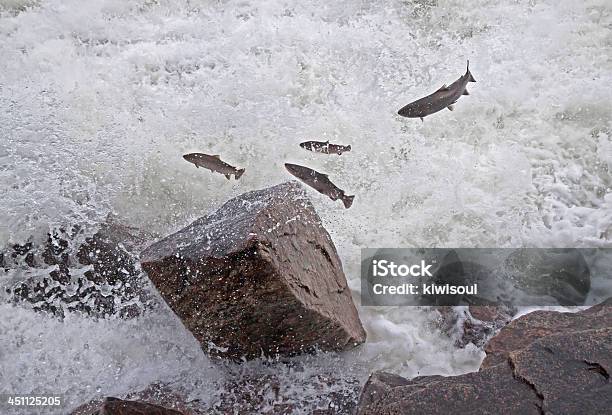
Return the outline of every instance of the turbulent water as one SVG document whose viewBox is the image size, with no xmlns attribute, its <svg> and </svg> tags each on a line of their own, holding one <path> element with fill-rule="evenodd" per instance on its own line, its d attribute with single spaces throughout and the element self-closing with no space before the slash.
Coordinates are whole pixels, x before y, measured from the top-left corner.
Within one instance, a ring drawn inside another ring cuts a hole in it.
<svg viewBox="0 0 612 415">
<path fill-rule="evenodd" d="M 319 194 L 309 193 L 337 246 L 358 302 L 360 247 L 567 247 L 611 246 L 612 232 L 612 3 L 608 0 L 437 0 L 314 2 L 261 1 L 67 0 L 33 1 L 3 0 L 0 15 L 0 248 L 44 235 L 50 226 L 72 223 L 96 225 L 111 212 L 131 224 L 164 235 L 213 210 L 233 195 L 289 180 L 283 162 L 303 163 L 322 171 L 356 199 L 349 211 Z M 93 320 L 74 314 L 59 322 L 25 308 L 3 303 L 0 307 L 0 393 L 61 393 L 71 408 L 99 395 L 121 395 L 160 380 L 179 385 L 197 399 L 215 400 L 216 385 L 228 374 L 203 356 L 196 342 L 164 306 L 136 320 Z M 308 384 L 309 375 L 325 368 L 363 382 L 372 369 L 386 369 L 409 377 L 419 374 L 455 374 L 477 369 L 483 352 L 473 347 L 459 349 L 431 323 L 435 316 L 413 308 L 359 308 L 369 341 L 357 351 L 305 360 L 303 371 L 282 370 L 284 395 L 299 400 L 320 394 Z M 398 118 L 396 109 L 453 81 L 464 72 L 467 59 L 476 81 L 454 108 L 421 120 Z M 180 155 L 196 151 L 221 155 L 224 160 L 247 170 L 238 182 L 188 165 Z M 339 157 L 308 153 L 296 144 L 311 139 L 352 145 L 352 151 Z M 239 370 L 270 370 L 265 364 L 256 362 Z"/>
</svg>

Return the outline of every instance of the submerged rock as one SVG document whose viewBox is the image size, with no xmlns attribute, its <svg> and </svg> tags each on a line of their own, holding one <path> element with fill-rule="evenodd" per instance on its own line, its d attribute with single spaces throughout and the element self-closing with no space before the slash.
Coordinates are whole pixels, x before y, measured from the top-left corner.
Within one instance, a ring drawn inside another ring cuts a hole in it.
<svg viewBox="0 0 612 415">
<path fill-rule="evenodd" d="M 287 373 L 285 368 L 275 365 L 266 371 L 248 371 L 240 373 L 233 373 L 229 380 L 218 387 L 220 392 L 212 406 L 208 409 L 207 413 L 222 414 L 259 414 L 263 415 L 294 414 L 304 413 L 322 415 L 353 415 L 360 388 L 360 380 L 348 372 L 339 373 L 332 370 L 322 369 L 320 373 L 306 372 L 300 369 L 299 365 L 292 368 L 292 372 L 301 374 L 299 380 Z M 308 390 L 309 394 L 300 394 L 299 390 Z"/>
<path fill-rule="evenodd" d="M 190 225 L 150 246 L 141 255 L 141 264 L 163 297 L 208 353 L 215 356 L 237 359 L 253 359 L 261 356 L 290 355 L 312 350 L 342 350 L 350 348 L 365 341 L 365 332 L 361 324 L 334 245 L 302 188 L 294 181 L 268 188 L 246 193 L 227 202 L 214 213 L 197 220 Z"/>
<path fill-rule="evenodd" d="M 516 311 L 512 308 L 501 305 L 483 306 L 476 306 L 472 305 L 468 307 L 434 307 L 441 317 L 437 321 L 439 329 L 454 339 L 456 347 L 465 348 L 468 344 L 472 344 L 480 348 L 484 347 L 488 340 L 492 337 L 504 326 L 509 323 Z"/>
<path fill-rule="evenodd" d="M 498 306 L 469 306 L 468 311 L 468 315 L 463 321 L 462 328 L 463 330 L 461 338 L 456 344 L 460 347 L 464 347 L 470 343 L 478 347 L 483 347 L 489 340 L 493 336 L 503 327 L 510 322 L 516 311 L 514 309 L 502 305 Z"/>
<path fill-rule="evenodd" d="M 589 267 L 581 251 L 577 249 L 545 249 L 524 248 L 515 250 L 505 261 L 505 278 L 512 280 L 526 293 L 531 295 L 548 296 L 557 300 L 560 305 L 569 306 L 583 305 L 588 295 L 591 285 L 591 275 Z"/>
<path fill-rule="evenodd" d="M 612 372 L 612 300 L 578 313 L 536 312 L 525 315 L 506 326 L 491 342 L 495 347 L 487 347 L 488 355 L 479 372 L 450 377 L 436 376 L 418 377 L 410 380 L 394 375 L 378 372 L 371 375 L 362 392 L 358 406 L 357 414 L 436 414 L 459 413 L 465 414 L 504 413 L 538 414 L 547 413 L 607 413 L 612 406 L 612 384 L 609 377 Z"/>
<path fill-rule="evenodd" d="M 360 381 L 355 377 L 344 373 L 340 376 L 332 370 L 322 369 L 321 373 L 305 372 L 298 365 L 290 369 L 300 374 L 299 379 L 288 374 L 284 363 L 275 362 L 263 369 L 259 370 L 228 362 L 228 368 L 233 368 L 226 373 L 227 377 L 214 382 L 215 393 L 207 393 L 204 399 L 170 383 L 154 383 L 141 390 L 122 395 L 120 402 L 133 402 L 154 405 L 186 415 L 216 415 L 235 414 L 248 415 L 252 414 L 269 415 L 304 413 L 322 415 L 352 415 L 355 407 L 360 388 Z M 117 404 L 108 405 L 109 398 L 99 397 L 70 411 L 70 415 L 88 415 L 113 412 L 99 412 L 106 402 L 107 408 L 115 408 Z M 139 409 L 144 407 L 135 405 L 130 408 Z M 301 395 L 301 390 L 310 391 Z M 137 415 L 142 412 L 132 412 Z"/>
<path fill-rule="evenodd" d="M 110 218 L 92 235 L 86 238 L 82 228 L 75 226 L 68 230 L 64 228 L 53 229 L 47 236 L 45 241 L 37 245 L 31 242 L 14 246 L 3 254 L 3 266 L 8 284 L 5 289 L 9 301 L 15 303 L 30 303 L 35 310 L 48 312 L 62 318 L 66 312 L 81 312 L 94 317 L 106 317 L 110 316 L 131 317 L 140 314 L 150 300 L 142 289 L 147 282 L 140 269 L 136 253 L 141 247 L 147 236 L 140 230 L 120 224 Z"/>
</svg>

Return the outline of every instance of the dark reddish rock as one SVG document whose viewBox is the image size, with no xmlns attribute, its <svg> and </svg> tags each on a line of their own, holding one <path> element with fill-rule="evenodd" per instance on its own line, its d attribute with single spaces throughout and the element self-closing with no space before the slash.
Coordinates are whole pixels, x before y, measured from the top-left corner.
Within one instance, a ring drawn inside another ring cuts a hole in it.
<svg viewBox="0 0 612 415">
<path fill-rule="evenodd" d="M 385 372 L 375 372 L 371 374 L 362 391 L 358 404 L 358 407 L 362 410 L 367 407 L 374 406 L 389 393 L 398 387 L 412 385 L 414 384 L 414 382 L 398 375 Z"/>
<path fill-rule="evenodd" d="M 199 219 L 190 225 L 152 245 L 141 254 L 141 264 L 166 301 L 209 354 L 221 357 L 254 359 L 264 355 L 290 355 L 315 349 L 326 350 L 344 350 L 363 342 L 365 334 L 352 299 L 334 244 L 303 190 L 296 182 L 289 182 L 269 188 L 246 193 L 227 202 L 213 214 Z"/>
<path fill-rule="evenodd" d="M 479 347 L 483 347 L 489 340 L 493 336 L 503 327 L 510 322 L 516 311 L 503 306 L 469 306 L 469 311 L 468 315 L 463 322 L 463 333 L 458 345 L 464 348 L 467 344 L 471 343 Z"/>
<path fill-rule="evenodd" d="M 414 379 L 401 381 L 397 376 L 384 373 L 374 373 L 365 385 L 357 410 L 357 415 L 426 414 L 447 414 L 451 413 L 464 414 L 540 414 L 537 405 L 541 402 L 529 386 L 513 377 L 511 368 L 507 365 L 501 365 L 484 372 L 478 372 L 452 377 L 434 376 L 418 377 Z"/>
<path fill-rule="evenodd" d="M 493 337 L 484 348 L 487 355 L 482 363 L 481 368 L 490 367 L 505 361 L 511 351 L 518 350 L 528 346 L 534 341 L 542 337 L 584 329 L 595 329 L 612 327 L 612 299 L 580 312 L 574 313 L 562 313 L 551 311 L 534 311 L 513 321 L 502 329 L 497 336 Z"/>
<path fill-rule="evenodd" d="M 134 228 L 120 224 L 110 217 L 92 236 L 85 237 L 83 228 L 75 226 L 68 229 L 60 228 L 53 229 L 47 236 L 47 240 L 38 247 L 32 242 L 13 246 L 7 254 L 3 255 L 5 259 L 3 265 L 9 277 L 6 281 L 17 280 L 4 289 L 12 303 L 30 303 L 35 310 L 47 312 L 62 318 L 66 312 L 81 312 L 94 317 L 106 317 L 111 316 L 130 317 L 140 314 L 151 300 L 142 289 L 148 282 L 140 270 L 136 252 L 141 249 L 146 237 L 144 233 Z"/>
<path fill-rule="evenodd" d="M 470 306 L 469 310 L 471 317 L 484 322 L 507 321 L 511 318 L 513 313 L 509 309 L 502 306 Z"/>
<path fill-rule="evenodd" d="M 182 412 L 157 405 L 140 401 L 130 401 L 109 397 L 105 399 L 97 410 L 91 413 L 91 415 L 187 415 Z"/>
<path fill-rule="evenodd" d="M 532 387 L 537 396 L 541 399 L 542 412 L 553 414 L 597 414 L 610 413 L 612 409 L 612 384 L 609 377 L 612 372 L 612 327 L 598 329 L 575 331 L 543 337 L 535 341 L 525 348 L 510 352 L 508 362 L 513 369 L 514 376 Z"/>
<path fill-rule="evenodd" d="M 199 407 L 198 402 L 190 402 L 180 393 L 171 389 L 168 385 L 155 383 L 140 391 L 131 393 L 121 399 L 111 397 L 95 399 L 71 411 L 69 415 L 120 414 L 153 414 L 174 415 L 178 414 L 189 415 L 203 415 L 210 412 Z M 137 412 L 111 412 L 123 406 Z M 146 410 L 164 410 L 167 412 L 146 412 Z"/>
<path fill-rule="evenodd" d="M 612 406 L 612 383 L 609 378 L 612 370 L 612 300 L 578 313 L 536 312 L 525 315 L 506 326 L 493 340 L 497 340 L 496 348 L 488 354 L 495 357 L 482 365 L 480 371 L 452 377 L 433 376 L 419 377 L 411 380 L 380 372 L 372 374 L 362 391 L 357 411 L 357 415 L 376 414 L 439 414 L 456 413 L 467 414 L 500 413 L 542 414 L 546 413 L 581 414 L 609 413 Z"/>
</svg>

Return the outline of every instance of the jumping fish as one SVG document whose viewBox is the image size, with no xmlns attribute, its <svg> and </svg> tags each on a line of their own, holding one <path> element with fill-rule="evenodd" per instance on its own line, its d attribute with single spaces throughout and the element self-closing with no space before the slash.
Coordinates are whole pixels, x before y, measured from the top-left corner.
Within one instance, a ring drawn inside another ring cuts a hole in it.
<svg viewBox="0 0 612 415">
<path fill-rule="evenodd" d="M 289 163 L 285 163 L 285 167 L 291 174 L 319 192 L 327 196 L 334 201 L 340 199 L 348 210 L 351 206 L 355 196 L 349 196 L 345 195 L 344 191 L 340 189 L 331 182 L 326 174 L 321 173 L 306 167 Z"/>
<path fill-rule="evenodd" d="M 406 105 L 398 111 L 398 115 L 410 118 L 421 118 L 433 114 L 447 107 L 451 112 L 454 108 L 453 106 L 462 95 L 469 95 L 466 87 L 469 82 L 476 82 L 469 70 L 469 61 L 468 59 L 466 73 L 450 85 L 448 86 L 445 84 L 435 92 L 425 97 Z"/>
<path fill-rule="evenodd" d="M 298 144 L 303 148 L 310 151 L 326 154 L 335 154 L 340 155 L 345 152 L 351 151 L 351 145 L 347 145 L 347 146 L 335 144 L 330 144 L 329 141 L 324 142 L 316 141 L 308 141 Z"/>
<path fill-rule="evenodd" d="M 202 167 L 211 171 L 212 172 L 217 172 L 222 174 L 229 180 L 231 175 L 233 174 L 236 180 L 241 177 L 245 170 L 245 168 L 239 169 L 228 164 L 222 161 L 218 155 L 209 155 L 201 153 L 192 153 L 182 156 L 185 160 L 193 164 L 197 167 Z"/>
</svg>

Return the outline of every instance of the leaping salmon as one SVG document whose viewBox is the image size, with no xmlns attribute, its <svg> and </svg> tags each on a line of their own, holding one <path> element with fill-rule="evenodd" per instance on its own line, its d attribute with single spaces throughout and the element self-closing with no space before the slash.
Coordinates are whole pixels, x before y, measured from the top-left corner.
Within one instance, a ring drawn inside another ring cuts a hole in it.
<svg viewBox="0 0 612 415">
<path fill-rule="evenodd" d="M 335 200 L 341 199 L 346 209 L 351 207 L 355 196 L 349 196 L 345 195 L 344 191 L 340 189 L 330 181 L 327 175 L 303 166 L 287 163 L 285 163 L 285 167 L 291 174 L 319 192 L 327 196 L 332 200 Z"/>
<path fill-rule="evenodd" d="M 469 70 L 469 61 L 468 59 L 466 73 L 448 86 L 444 85 L 435 92 L 425 97 L 406 105 L 398 111 L 398 115 L 410 118 L 420 118 L 422 121 L 424 117 L 446 108 L 452 111 L 454 108 L 453 106 L 462 95 L 470 95 L 466 88 L 469 82 L 476 82 Z"/>
<path fill-rule="evenodd" d="M 219 155 L 210 155 L 202 153 L 190 153 L 183 156 L 185 160 L 193 164 L 197 167 L 202 167 L 213 172 L 221 173 L 229 180 L 232 174 L 236 180 L 240 178 L 245 171 L 245 168 L 239 169 L 228 164 L 221 160 Z"/>
<path fill-rule="evenodd" d="M 307 141 L 299 144 L 301 148 L 311 151 L 326 154 L 335 154 L 340 155 L 351 150 L 351 145 L 346 145 L 332 144 L 328 141 L 324 142 L 316 141 Z"/>
</svg>

